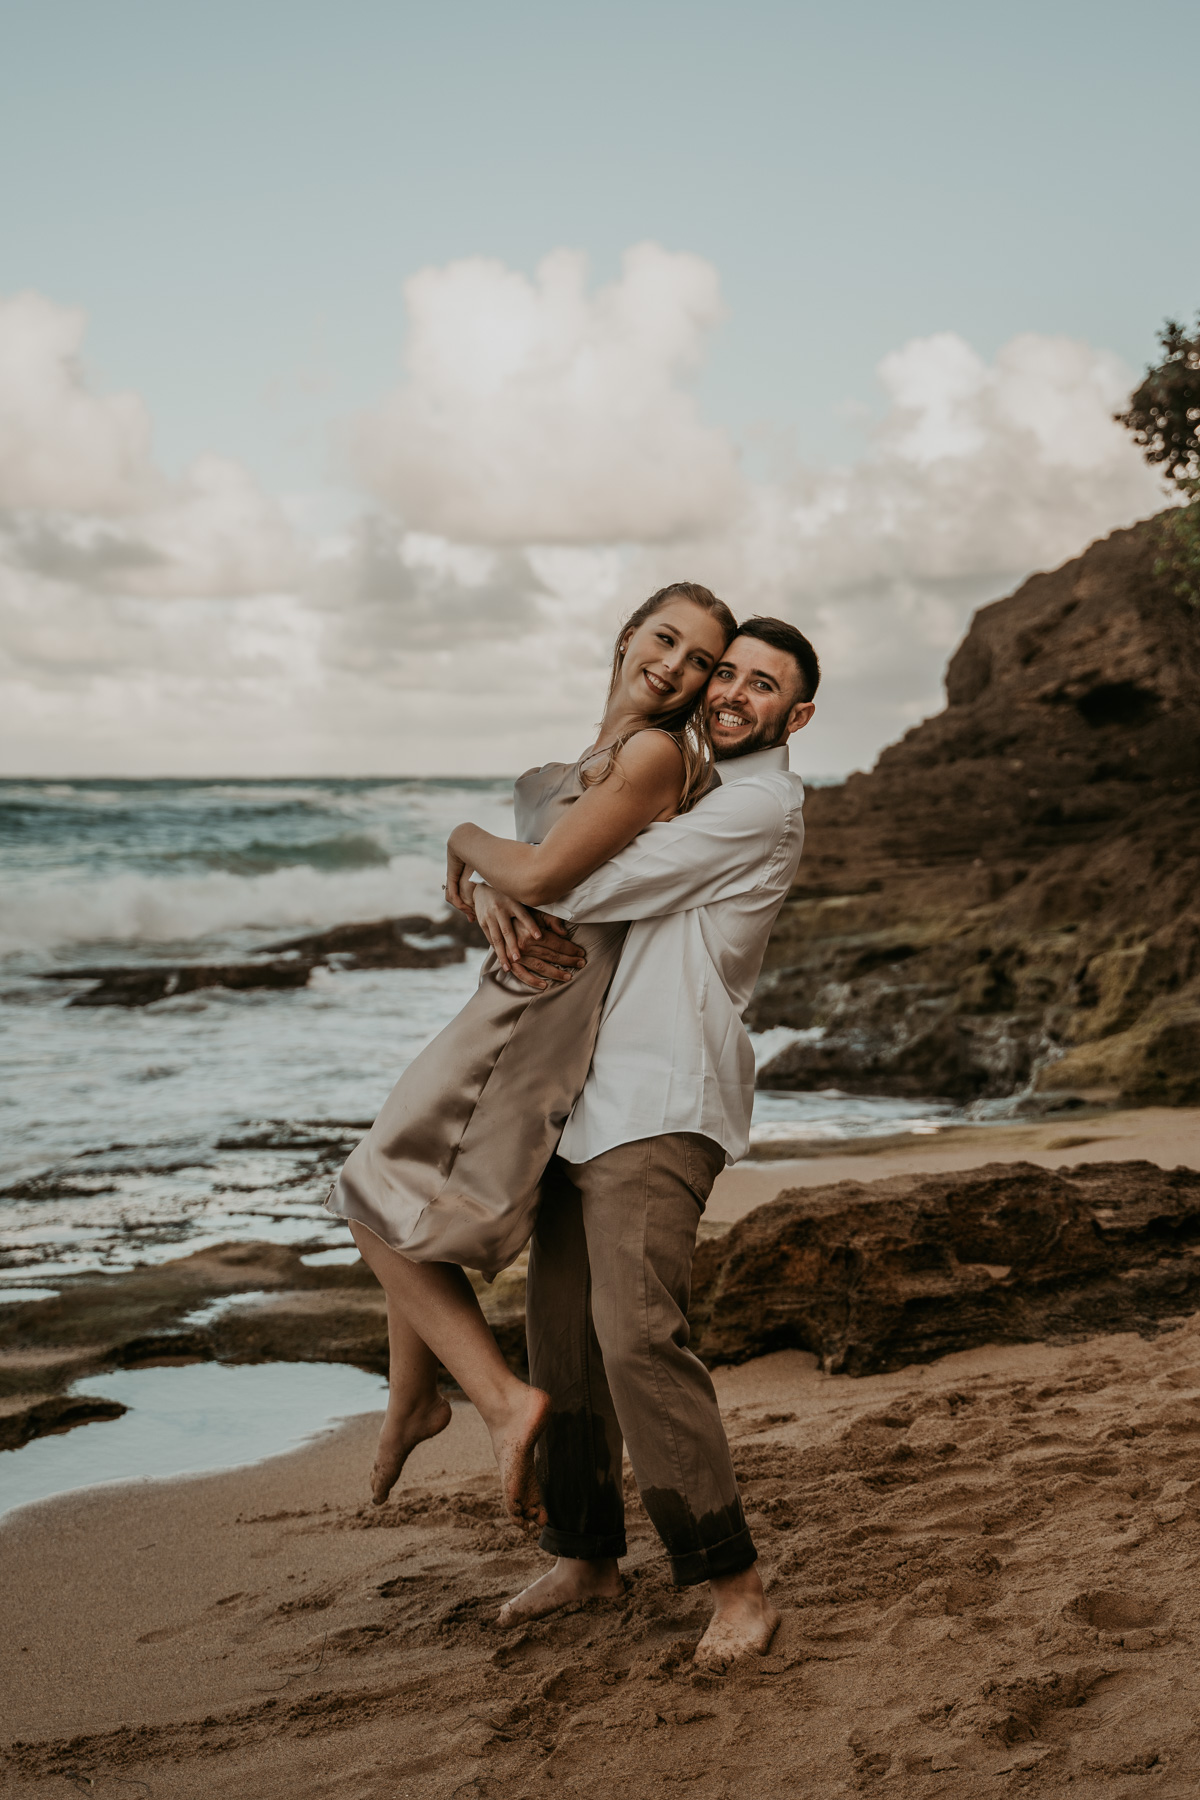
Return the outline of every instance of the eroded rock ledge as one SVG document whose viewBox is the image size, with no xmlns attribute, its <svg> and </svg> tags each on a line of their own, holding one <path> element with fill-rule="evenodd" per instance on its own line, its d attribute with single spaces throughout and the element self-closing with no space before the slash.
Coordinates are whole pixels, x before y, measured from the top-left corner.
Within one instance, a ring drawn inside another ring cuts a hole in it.
<svg viewBox="0 0 1200 1800">
<path fill-rule="evenodd" d="M 1127 1331 L 1155 1332 L 1164 1322 L 1200 1310 L 1200 1171 L 1125 1162 L 1084 1164 L 1056 1171 L 1025 1163 L 991 1164 L 965 1173 L 897 1177 L 788 1191 L 697 1248 L 690 1315 L 694 1346 L 710 1367 L 792 1347 L 813 1352 L 828 1371 L 860 1375 L 883 1372 L 984 1344 L 1058 1340 Z"/>
</svg>

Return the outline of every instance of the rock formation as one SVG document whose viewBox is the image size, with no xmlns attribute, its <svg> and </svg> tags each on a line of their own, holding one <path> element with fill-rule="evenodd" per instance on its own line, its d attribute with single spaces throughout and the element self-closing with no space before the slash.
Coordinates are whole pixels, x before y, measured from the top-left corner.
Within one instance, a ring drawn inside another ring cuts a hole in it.
<svg viewBox="0 0 1200 1800">
<path fill-rule="evenodd" d="M 235 963 L 144 964 L 130 967 L 106 965 L 60 969 L 42 975 L 49 981 L 86 980 L 94 984 L 68 1002 L 73 1007 L 119 1006 L 134 1007 L 205 988 L 248 989 L 284 989 L 305 987 L 314 967 L 323 966 L 346 970 L 377 968 L 433 968 L 464 960 L 467 946 L 484 947 L 483 934 L 458 912 L 436 921 L 420 914 L 342 925 L 269 946 L 262 956 Z"/>
<path fill-rule="evenodd" d="M 761 1086 L 968 1099 L 1036 1088 L 1178 1104 L 1200 1102 L 1200 612 L 1157 567 L 1160 526 L 1152 520 L 1103 540 L 1057 571 L 1032 577 L 1013 596 L 981 609 L 948 667 L 946 709 L 884 752 L 873 771 L 808 795 L 808 842 L 798 884 L 780 916 L 748 1022 L 757 1029 L 783 1025 L 807 1032 L 760 1074 Z"/>
<path fill-rule="evenodd" d="M 1075 1338 L 1115 1331 L 1153 1331 L 1161 1321 L 1192 1313 L 1200 1303 L 1200 1172 L 1129 1161 L 1049 1170 L 1030 1164 L 990 1164 L 964 1173 L 897 1177 L 788 1191 L 697 1248 L 690 1313 L 695 1350 L 710 1367 L 793 1347 L 814 1352 L 829 1371 L 859 1375 L 883 1372 L 979 1345 Z"/>
<path fill-rule="evenodd" d="M 792 1347 L 812 1352 L 831 1370 L 857 1375 L 888 1370 L 983 1344 L 1083 1337 L 1117 1331 L 1152 1331 L 1200 1307 L 1200 1172 L 1127 1162 L 1048 1170 L 1029 1164 L 996 1164 L 952 1175 L 903 1176 L 786 1192 L 719 1235 L 701 1240 L 695 1262 L 690 1318 L 694 1347 L 710 1367 Z M 208 1248 L 176 1261 L 74 1280 L 56 1298 L 6 1305 L 0 1324 L 0 1449 L 120 1411 L 119 1402 L 80 1399 L 68 1390 L 80 1376 L 110 1369 L 196 1361 L 342 1361 L 384 1375 L 388 1367 L 385 1298 L 365 1264 L 308 1266 L 301 1245 L 237 1243 Z M 524 1258 L 491 1284 L 477 1283 L 485 1314 L 511 1367 L 525 1373 Z"/>
</svg>

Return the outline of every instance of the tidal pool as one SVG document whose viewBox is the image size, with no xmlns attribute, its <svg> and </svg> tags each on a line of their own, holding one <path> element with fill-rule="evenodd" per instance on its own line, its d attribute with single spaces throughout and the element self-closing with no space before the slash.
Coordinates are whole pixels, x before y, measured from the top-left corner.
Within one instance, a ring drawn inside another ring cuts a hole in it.
<svg viewBox="0 0 1200 1800">
<path fill-rule="evenodd" d="M 383 1380 L 348 1365 L 323 1363 L 271 1363 L 240 1365 L 198 1364 L 119 1371 L 85 1378 L 72 1385 L 71 1394 L 116 1400 L 130 1409 L 119 1418 L 81 1426 L 63 1434 L 39 1438 L 20 1449 L 0 1452 L 0 1514 L 56 1494 L 107 1483 L 195 1474 L 251 1464 L 298 1446 L 344 1416 L 383 1409 L 388 1388 Z"/>
</svg>

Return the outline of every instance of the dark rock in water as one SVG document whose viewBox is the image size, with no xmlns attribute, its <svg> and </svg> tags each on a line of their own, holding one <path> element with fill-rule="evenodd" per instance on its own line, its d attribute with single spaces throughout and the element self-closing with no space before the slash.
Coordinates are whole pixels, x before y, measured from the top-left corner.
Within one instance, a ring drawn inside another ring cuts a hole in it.
<svg viewBox="0 0 1200 1800">
<path fill-rule="evenodd" d="M 98 1398 L 64 1395 L 48 1395 L 25 1399 L 19 1398 L 7 1404 L 0 1402 L 0 1451 L 17 1449 L 38 1437 L 62 1433 L 79 1426 L 120 1417 L 129 1409 L 121 1403 Z"/>
<path fill-rule="evenodd" d="M 1118 1331 L 1149 1331 L 1200 1308 L 1200 1172 L 1129 1161 L 1049 1170 L 1030 1164 L 995 1164 L 951 1175 L 893 1177 L 867 1184 L 847 1181 L 819 1189 L 793 1190 L 748 1215 L 722 1236 L 701 1242 L 695 1260 L 690 1317 L 696 1351 L 710 1367 L 792 1347 L 815 1353 L 828 1371 L 860 1375 L 882 1372 L 984 1344 L 1072 1338 Z"/>
<path fill-rule="evenodd" d="M 165 998 L 214 987 L 237 990 L 258 989 L 293 989 L 306 986 L 313 965 L 295 961 L 224 964 L 161 965 L 148 967 L 84 968 L 59 971 L 46 979 L 90 979 L 96 985 L 69 1001 L 71 1007 L 119 1006 L 136 1007 L 150 1004 Z"/>
<path fill-rule="evenodd" d="M 432 967 L 462 961 L 467 947 L 486 948 L 486 938 L 475 924 L 455 910 L 436 922 L 421 914 L 343 925 L 267 946 L 268 955 L 288 954 L 343 968 Z"/>
<path fill-rule="evenodd" d="M 447 918 L 436 921 L 419 914 L 345 925 L 269 946 L 268 956 L 236 963 L 153 964 L 134 967 L 93 966 L 58 970 L 44 974 L 46 980 L 88 980 L 96 984 L 68 1002 L 75 1007 L 116 1006 L 139 1007 L 176 995 L 217 987 L 234 990 L 303 988 L 313 968 L 321 965 L 345 970 L 375 968 L 433 968 L 463 961 L 467 946 L 482 947 L 486 942 L 476 926 L 454 911 Z"/>
<path fill-rule="evenodd" d="M 948 708 L 883 752 L 874 771 L 808 794 L 807 841 L 798 884 L 780 915 L 748 1021 L 754 1027 L 822 1028 L 760 1071 L 759 1086 L 961 1099 L 1012 1094 L 1024 1088 L 1173 1104 L 1200 1103 L 1200 614 L 1158 570 L 1161 525 L 1154 519 L 1093 545 L 1085 554 L 978 612 L 947 673 Z"/>
<path fill-rule="evenodd" d="M 486 940 L 477 926 L 454 911 L 435 921 L 421 914 L 337 926 L 272 948 L 277 952 L 290 952 L 345 969 L 437 967 L 463 961 L 467 947 L 486 948 Z"/>
</svg>

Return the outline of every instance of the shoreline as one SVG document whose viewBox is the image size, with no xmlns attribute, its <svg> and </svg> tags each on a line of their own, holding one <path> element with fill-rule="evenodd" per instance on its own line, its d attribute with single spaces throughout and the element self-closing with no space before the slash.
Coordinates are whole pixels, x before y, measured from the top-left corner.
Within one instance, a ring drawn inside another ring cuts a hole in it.
<svg viewBox="0 0 1200 1800">
<path fill-rule="evenodd" d="M 714 1374 L 765 1573 L 784 1620 L 769 1655 L 722 1677 L 699 1674 L 689 1661 L 705 1619 L 704 1589 L 676 1590 L 627 1479 L 630 1532 L 626 1595 L 502 1633 L 493 1622 L 500 1603 L 547 1562 L 501 1515 L 485 1432 L 471 1407 L 457 1402 L 449 1430 L 414 1453 L 403 1485 L 385 1509 L 366 1505 L 365 1481 L 378 1415 L 358 1415 L 306 1446 L 247 1469 L 63 1496 L 28 1507 L 6 1522 L 14 1672 L 9 1694 L 6 1792 L 22 1800 L 73 1770 L 160 1790 L 165 1766 L 173 1795 L 238 1800 L 311 1792 L 336 1800 L 437 1800 L 453 1791 L 609 1794 L 616 1782 L 635 1800 L 649 1800 L 685 1770 L 691 1793 L 717 1800 L 736 1767 L 759 1793 L 793 1791 L 828 1800 L 889 1774 L 909 1800 L 957 1797 L 981 1779 L 998 1795 L 1025 1793 L 1034 1770 L 1085 1800 L 1116 1800 L 1123 1779 L 1156 1772 L 1155 1793 L 1181 1800 L 1195 1791 L 1200 1744 L 1189 1700 L 1200 1606 L 1186 1574 L 1200 1548 L 1200 1493 L 1188 1431 L 1200 1402 L 1200 1318 L 1147 1342 L 1135 1336 L 975 1350 L 881 1376 L 823 1376 L 802 1352 L 782 1352 Z"/>
<path fill-rule="evenodd" d="M 1189 1706 L 1200 1608 L 1189 1573 L 1200 1554 L 1200 1489 L 1193 1450 L 1200 1420 L 1200 1313 L 1146 1338 L 1128 1333 L 1059 1344 L 986 1345 L 880 1375 L 826 1375 L 806 1352 L 783 1351 L 713 1372 L 757 1544 L 783 1624 L 768 1656 L 720 1677 L 699 1674 L 689 1660 L 706 1618 L 703 1590 L 675 1590 L 627 1473 L 627 1595 L 503 1633 L 493 1623 L 500 1604 L 547 1562 L 501 1514 L 486 1433 L 470 1405 L 455 1400 L 451 1428 L 415 1452 L 391 1503 L 371 1508 L 364 1485 L 380 1414 L 358 1413 L 297 1448 L 233 1470 L 73 1490 L 23 1507 L 0 1523 L 9 1569 L 13 1647 L 4 1791 L 29 1800 L 72 1773 L 160 1790 L 165 1766 L 179 1800 L 280 1800 L 301 1790 L 333 1800 L 392 1800 L 400 1770 L 405 1800 L 552 1790 L 653 1800 L 682 1775 L 697 1800 L 723 1800 L 730 1780 L 833 1800 L 887 1775 L 910 1800 L 954 1800 L 980 1781 L 1006 1800 L 1048 1780 L 1081 1800 L 1124 1800 L 1128 1782 L 1153 1772 L 1156 1795 L 1190 1800 L 1200 1777 L 1200 1738 Z M 782 1191 L 1023 1160 L 1051 1168 L 1079 1162 L 1194 1162 L 1200 1113 L 1153 1108 L 997 1126 L 725 1170 L 713 1194 L 707 1238 Z M 375 1307 L 352 1267 L 310 1272 L 311 1292 L 296 1295 L 288 1250 L 255 1245 L 276 1262 L 277 1306 L 291 1293 L 309 1309 Z M 235 1287 L 264 1273 L 235 1259 L 207 1269 Z"/>
<path fill-rule="evenodd" d="M 64 1282 L 56 1295 L 0 1307 L 0 1456 L 36 1438 L 118 1415 L 124 1409 L 99 1392 L 90 1400 L 70 1391 L 85 1376 L 93 1389 L 107 1371 L 144 1369 L 164 1364 L 339 1363 L 386 1375 L 386 1332 L 383 1296 L 362 1261 L 307 1264 L 307 1246 L 252 1241 L 223 1243 L 174 1260 Z M 721 1171 L 700 1226 L 701 1242 L 721 1236 L 752 1211 L 781 1195 L 965 1171 L 984 1165 L 1022 1162 L 1045 1169 L 1142 1161 L 1167 1169 L 1200 1160 L 1200 1110 L 1151 1108 L 1095 1113 L 1087 1121 L 1015 1121 L 981 1127 L 951 1127 L 934 1136 L 862 1141 L 850 1149 L 828 1145 L 803 1158 L 748 1160 Z M 516 1369 L 523 1366 L 525 1257 L 491 1284 L 476 1282 L 482 1305 L 506 1355 Z"/>
</svg>

